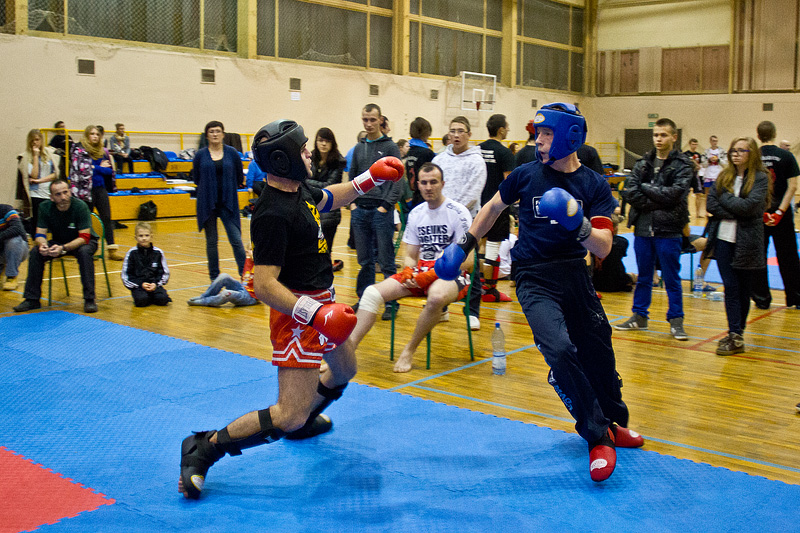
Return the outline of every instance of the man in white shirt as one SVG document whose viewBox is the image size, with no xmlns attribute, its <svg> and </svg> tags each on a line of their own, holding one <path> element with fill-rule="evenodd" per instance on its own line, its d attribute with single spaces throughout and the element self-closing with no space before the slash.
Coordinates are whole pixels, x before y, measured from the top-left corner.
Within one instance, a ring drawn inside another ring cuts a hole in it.
<svg viewBox="0 0 800 533">
<path fill-rule="evenodd" d="M 405 269 L 377 284 L 367 287 L 360 300 L 357 314 L 358 322 L 350 338 L 358 345 L 374 324 L 378 310 L 383 308 L 385 302 L 409 296 L 427 296 L 427 302 L 419 317 L 411 338 L 394 366 L 394 372 L 407 372 L 411 370 L 413 356 L 420 343 L 440 320 L 444 309 L 447 305 L 465 296 L 468 289 L 469 279 L 465 273 L 452 281 L 440 280 L 433 269 L 435 261 L 449 244 L 458 241 L 465 233 L 472 222 L 472 217 L 464 206 L 446 197 L 443 193 L 444 183 L 442 169 L 434 163 L 424 163 L 419 170 L 417 180 L 419 190 L 425 202 L 414 208 L 409 214 L 403 239 L 406 245 Z M 468 258 L 462 266 L 462 271 L 472 267 L 472 259 Z"/>
</svg>

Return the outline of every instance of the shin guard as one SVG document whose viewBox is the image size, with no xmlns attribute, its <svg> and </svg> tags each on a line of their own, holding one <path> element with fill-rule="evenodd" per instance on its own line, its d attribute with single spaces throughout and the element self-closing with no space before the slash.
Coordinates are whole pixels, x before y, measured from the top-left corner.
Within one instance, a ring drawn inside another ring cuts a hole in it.
<svg viewBox="0 0 800 533">
<path fill-rule="evenodd" d="M 309 438 L 328 431 L 332 428 L 332 423 L 328 417 L 321 414 L 331 403 L 341 397 L 348 383 L 333 388 L 329 388 L 319 382 L 317 392 L 324 398 L 320 405 L 311 412 L 307 421 L 304 426 L 297 430 L 286 434 L 286 438 L 290 440 L 299 440 Z"/>
</svg>

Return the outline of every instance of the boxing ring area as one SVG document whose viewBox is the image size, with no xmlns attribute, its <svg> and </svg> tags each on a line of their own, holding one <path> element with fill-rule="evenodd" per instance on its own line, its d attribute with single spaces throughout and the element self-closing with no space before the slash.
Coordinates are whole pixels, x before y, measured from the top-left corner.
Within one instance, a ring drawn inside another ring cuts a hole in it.
<svg viewBox="0 0 800 533">
<path fill-rule="evenodd" d="M 245 411 L 263 408 L 277 397 L 276 370 L 269 362 L 64 311 L 0 317 L 0 428 L 0 531 L 264 531 L 567 531 L 571 530 L 736 531 L 800 531 L 800 486 L 664 455 L 645 449 L 619 449 L 616 472 L 607 482 L 596 484 L 589 479 L 587 445 L 577 435 L 410 396 L 399 387 L 387 391 L 353 382 L 340 400 L 328 409 L 335 426 L 330 433 L 305 441 L 282 441 L 244 451 L 242 457 L 225 457 L 210 470 L 201 500 L 187 501 L 177 492 L 181 440 L 192 430 L 218 429 Z M 423 387 L 429 377 L 405 386 Z M 469 364 L 489 364 L 487 359 Z"/>
</svg>

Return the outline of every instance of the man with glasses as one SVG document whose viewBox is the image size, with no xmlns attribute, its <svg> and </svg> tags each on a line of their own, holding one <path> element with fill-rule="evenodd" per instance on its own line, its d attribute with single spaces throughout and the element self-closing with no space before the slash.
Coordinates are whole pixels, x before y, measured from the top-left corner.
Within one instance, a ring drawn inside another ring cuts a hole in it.
<svg viewBox="0 0 800 533">
<path fill-rule="evenodd" d="M 351 228 L 360 268 L 356 284 L 356 292 L 359 300 L 367 287 L 375 283 L 375 262 L 379 263 L 384 280 L 396 273 L 393 238 L 395 229 L 393 216 L 394 208 L 403 191 L 402 184 L 388 182 L 374 188 L 351 203 Z M 349 172 L 351 179 L 359 176 L 378 160 L 387 156 L 401 157 L 400 152 L 395 143 L 381 131 L 382 115 L 380 107 L 370 102 L 362 110 L 362 124 L 367 135 L 355 145 Z M 381 319 L 391 321 L 391 306 L 397 303 L 387 302 Z"/>
<path fill-rule="evenodd" d="M 678 136 L 677 126 L 671 119 L 663 118 L 657 121 L 653 129 L 654 149 L 637 162 L 622 195 L 631 206 L 628 226 L 634 226 L 634 248 L 638 270 L 638 277 L 633 299 L 632 316 L 623 323 L 614 325 L 617 330 L 648 330 L 648 311 L 652 297 L 652 283 L 656 259 L 660 264 L 669 303 L 666 317 L 670 325 L 670 333 L 676 340 L 685 341 L 689 339 L 683 327 L 682 288 L 680 274 L 680 259 L 683 229 L 689 218 L 687 199 L 693 175 L 693 168 L 688 158 L 675 147 Z"/>
<path fill-rule="evenodd" d="M 469 120 L 463 116 L 457 116 L 450 122 L 448 134 L 451 143 L 444 152 L 440 153 L 433 159 L 433 163 L 441 168 L 446 179 L 443 192 L 444 196 L 466 207 L 473 218 L 481 208 L 481 195 L 487 179 L 487 170 L 480 147 L 476 146 L 470 147 L 469 143 L 471 132 Z M 479 315 L 480 297 L 480 291 L 474 291 L 476 296 L 470 306 L 470 328 L 475 331 L 480 329 Z"/>
</svg>

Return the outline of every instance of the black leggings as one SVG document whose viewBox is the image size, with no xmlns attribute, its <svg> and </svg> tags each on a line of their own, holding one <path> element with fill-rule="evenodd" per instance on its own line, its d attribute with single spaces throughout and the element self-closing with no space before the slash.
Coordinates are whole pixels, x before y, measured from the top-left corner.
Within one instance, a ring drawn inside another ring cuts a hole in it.
<svg viewBox="0 0 800 533">
<path fill-rule="evenodd" d="M 113 223 L 111 219 L 111 215 L 109 198 L 107 190 L 103 187 L 92 187 L 92 202 L 87 202 L 90 210 L 96 209 L 99 216 L 104 226 L 105 238 L 108 245 L 114 245 L 114 230 Z"/>
</svg>

